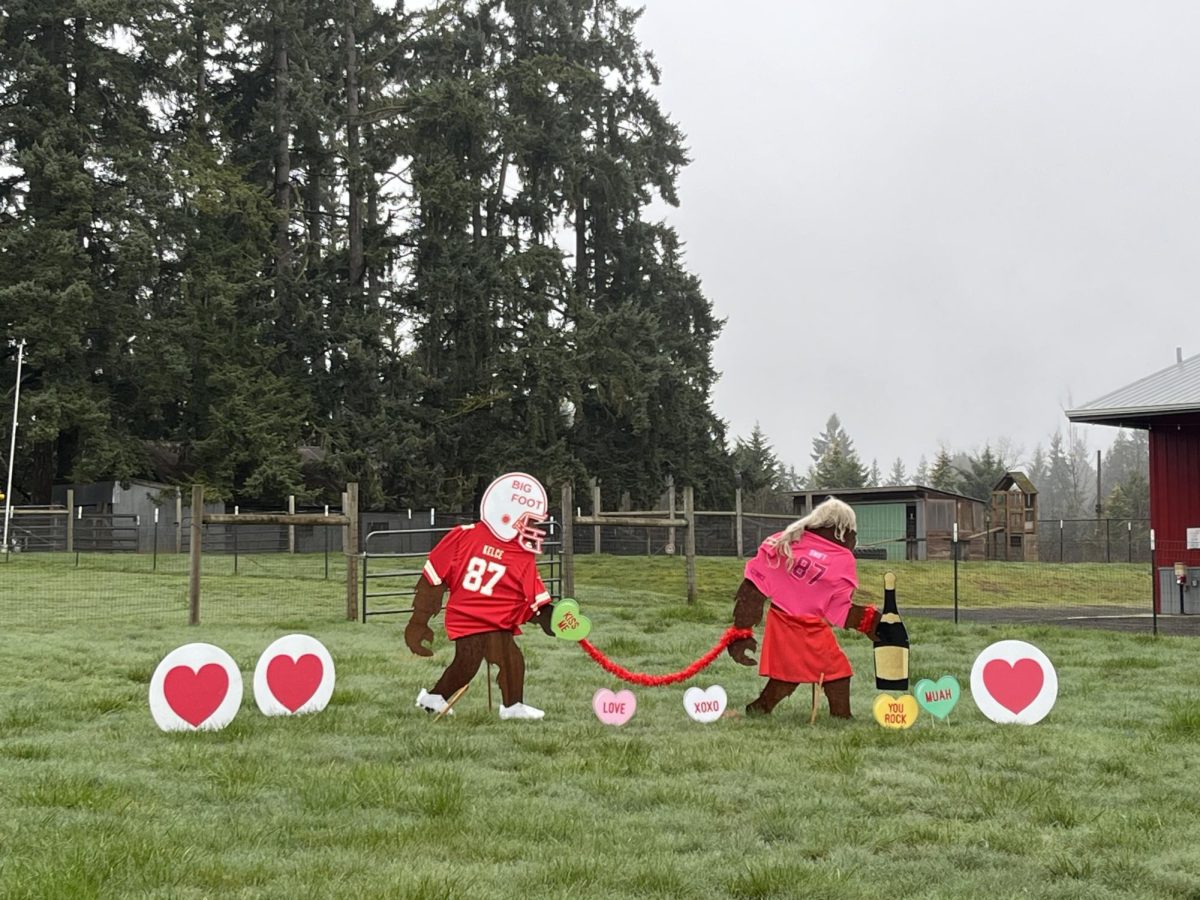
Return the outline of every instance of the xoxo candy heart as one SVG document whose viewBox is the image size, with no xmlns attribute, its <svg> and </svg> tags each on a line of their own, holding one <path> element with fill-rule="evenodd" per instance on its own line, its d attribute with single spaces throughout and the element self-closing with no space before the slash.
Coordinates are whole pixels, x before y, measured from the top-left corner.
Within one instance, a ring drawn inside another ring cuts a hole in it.
<svg viewBox="0 0 1200 900">
<path fill-rule="evenodd" d="M 617 726 L 623 725 L 630 720 L 636 710 L 636 698 L 632 691 L 625 689 L 615 693 L 607 688 L 601 688 L 595 692 L 592 703 L 593 709 L 597 717 L 603 724 Z"/>
<path fill-rule="evenodd" d="M 590 632 L 591 623 L 589 619 L 581 614 L 576 600 L 565 598 L 554 604 L 551 619 L 552 628 L 558 638 L 571 641 L 579 641 L 587 637 Z"/>
<path fill-rule="evenodd" d="M 689 717 L 698 722 L 705 723 L 710 723 L 719 719 L 725 710 L 727 703 L 727 696 L 724 688 L 718 685 L 714 685 L 704 690 L 697 687 L 689 688 L 684 695 L 684 705 Z"/>
<path fill-rule="evenodd" d="M 918 704 L 925 710 L 940 720 L 946 719 L 960 698 L 961 690 L 958 682 L 953 676 L 945 675 L 935 681 L 927 679 L 921 679 L 915 686 L 914 691 Z"/>
<path fill-rule="evenodd" d="M 904 695 L 898 698 L 885 694 L 880 694 L 873 704 L 873 713 L 877 722 L 885 728 L 900 729 L 906 729 L 912 726 L 920 712 L 916 701 L 912 695 Z"/>
</svg>

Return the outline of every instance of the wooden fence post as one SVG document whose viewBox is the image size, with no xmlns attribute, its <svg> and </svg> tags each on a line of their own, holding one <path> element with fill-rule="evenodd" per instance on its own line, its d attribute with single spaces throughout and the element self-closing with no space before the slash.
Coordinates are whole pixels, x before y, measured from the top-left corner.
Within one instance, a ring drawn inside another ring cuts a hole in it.
<svg viewBox="0 0 1200 900">
<path fill-rule="evenodd" d="M 736 488 L 735 499 L 735 512 L 736 544 L 737 556 L 739 559 L 744 557 L 743 546 L 743 515 L 742 490 L 740 486 Z"/>
<path fill-rule="evenodd" d="M 346 530 L 347 542 L 345 549 L 346 577 L 346 619 L 354 622 L 358 617 L 358 597 L 359 505 L 359 486 L 357 482 L 347 483 L 345 514 L 349 520 Z"/>
<path fill-rule="evenodd" d="M 676 500 L 675 488 L 673 475 L 668 475 L 667 501 L 668 505 L 667 518 L 671 519 L 675 518 Z M 676 537 L 676 532 L 674 527 L 668 528 L 668 553 L 673 554 L 677 552 Z"/>
<path fill-rule="evenodd" d="M 67 512 L 66 535 L 66 550 L 69 554 L 74 552 L 74 492 L 73 488 L 68 488 L 66 493 L 67 495 Z"/>
<path fill-rule="evenodd" d="M 563 485 L 561 497 L 562 509 L 562 580 L 561 584 L 562 596 L 574 598 L 574 567 L 573 524 L 574 511 L 573 500 L 573 486 L 569 482 Z"/>
<path fill-rule="evenodd" d="M 696 571 L 696 521 L 694 505 L 694 494 L 692 486 L 684 486 L 684 518 L 687 522 L 685 538 L 686 573 L 687 585 L 687 601 L 689 605 L 695 603 L 697 594 Z"/>
<path fill-rule="evenodd" d="M 593 478 L 592 481 L 592 504 L 593 508 L 592 515 L 598 518 L 601 514 L 601 492 L 598 480 Z M 594 546 L 593 547 L 593 554 L 601 554 L 601 525 L 596 525 L 593 529 Z"/>
<path fill-rule="evenodd" d="M 192 488 L 192 513 L 190 543 L 189 602 L 189 625 L 198 625 L 200 620 L 200 587 L 202 524 L 204 505 L 204 486 L 197 484 Z"/>
</svg>

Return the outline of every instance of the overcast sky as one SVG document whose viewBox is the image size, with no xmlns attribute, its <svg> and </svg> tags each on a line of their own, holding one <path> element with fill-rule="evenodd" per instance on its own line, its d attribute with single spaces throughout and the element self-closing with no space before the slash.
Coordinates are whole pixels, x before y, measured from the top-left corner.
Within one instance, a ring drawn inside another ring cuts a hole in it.
<svg viewBox="0 0 1200 900">
<path fill-rule="evenodd" d="M 638 33 L 663 68 L 659 102 L 685 132 L 693 161 L 679 180 L 681 206 L 665 213 L 687 245 L 687 261 L 726 325 L 714 351 L 720 376 L 713 405 L 735 436 L 747 436 L 758 421 L 783 462 L 807 469 L 813 438 L 836 411 L 867 465 L 876 457 L 884 474 L 898 455 L 911 473 L 922 453 L 932 461 L 940 442 L 955 450 L 976 450 L 1005 437 L 1028 454 L 1067 421 L 1062 413 L 1174 362 L 1176 345 L 1188 356 L 1200 352 L 1200 55 L 1200 4 L 1192 2 L 1009 2 L 958 0 L 824 2 L 765 0 L 647 0 Z M 1106 448 L 1115 430 L 1085 427 L 1091 448 Z"/>
</svg>

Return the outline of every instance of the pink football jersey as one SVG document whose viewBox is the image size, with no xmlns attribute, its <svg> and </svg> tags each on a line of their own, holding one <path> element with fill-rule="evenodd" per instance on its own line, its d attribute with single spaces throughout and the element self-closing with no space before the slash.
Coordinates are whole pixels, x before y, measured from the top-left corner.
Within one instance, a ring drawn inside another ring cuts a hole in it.
<svg viewBox="0 0 1200 900">
<path fill-rule="evenodd" d="M 755 557 L 747 562 L 744 575 L 782 611 L 794 616 L 820 616 L 836 627 L 844 627 L 854 591 L 857 587 L 856 562 L 851 550 L 806 531 L 798 541 L 791 542 L 792 564 L 771 543 L 779 534 L 762 543 Z"/>
</svg>

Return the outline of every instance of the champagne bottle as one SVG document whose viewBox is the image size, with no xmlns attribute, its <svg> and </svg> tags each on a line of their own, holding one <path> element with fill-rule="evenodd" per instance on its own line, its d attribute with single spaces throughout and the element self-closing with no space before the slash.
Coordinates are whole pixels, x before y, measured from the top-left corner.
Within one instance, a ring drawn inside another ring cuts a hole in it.
<svg viewBox="0 0 1200 900">
<path fill-rule="evenodd" d="M 895 575 L 889 571 L 885 576 L 884 606 L 876 630 L 877 639 L 874 645 L 874 659 L 877 690 L 909 691 L 909 642 L 906 629 L 898 613 L 895 592 Z"/>
</svg>

